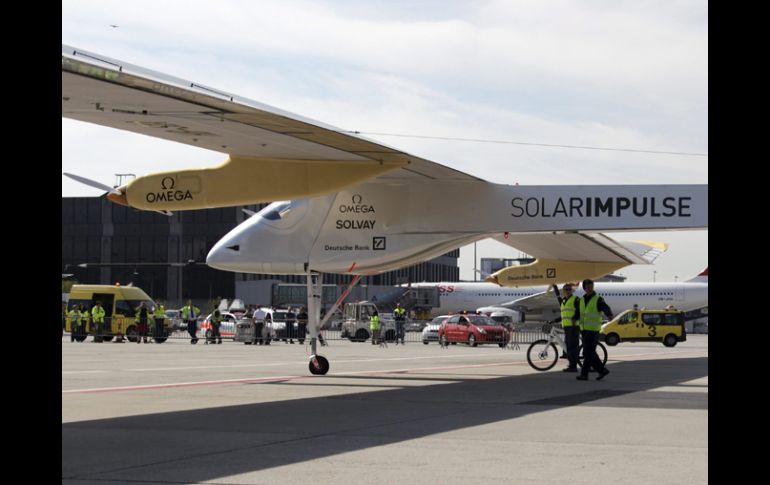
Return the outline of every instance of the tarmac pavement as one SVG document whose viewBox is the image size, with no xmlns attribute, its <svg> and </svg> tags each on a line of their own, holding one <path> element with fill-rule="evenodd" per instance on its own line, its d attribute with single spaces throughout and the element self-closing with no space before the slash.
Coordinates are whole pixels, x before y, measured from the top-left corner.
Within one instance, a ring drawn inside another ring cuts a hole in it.
<svg viewBox="0 0 770 485">
<path fill-rule="evenodd" d="M 308 347 L 277 342 L 270 346 L 250 346 L 226 341 L 220 345 L 191 345 L 185 340 L 170 340 L 162 344 L 70 343 L 66 335 L 62 340 L 62 484 L 147 484 L 396 483 L 425 483 L 650 484 L 708 483 L 708 335 L 688 335 L 688 340 L 670 349 L 658 343 L 624 343 L 608 349 L 610 374 L 603 380 L 576 381 L 574 373 L 562 373 L 564 359 L 551 371 L 537 372 L 527 365 L 524 344 L 517 350 L 459 345 L 446 348 L 418 343 L 381 348 L 370 344 L 333 341 L 320 352 L 330 360 L 331 370 L 327 376 L 311 376 L 308 371 Z"/>
</svg>

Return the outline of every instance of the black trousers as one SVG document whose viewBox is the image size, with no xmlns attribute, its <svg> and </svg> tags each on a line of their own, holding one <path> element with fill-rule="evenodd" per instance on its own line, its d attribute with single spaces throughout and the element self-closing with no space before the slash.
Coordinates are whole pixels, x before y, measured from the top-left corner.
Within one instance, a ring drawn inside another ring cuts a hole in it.
<svg viewBox="0 0 770 485">
<path fill-rule="evenodd" d="M 396 341 L 401 340 L 403 344 L 404 338 L 404 324 L 405 324 L 404 320 L 396 320 L 395 322 L 396 332 L 396 336 L 395 334 Z"/>
<path fill-rule="evenodd" d="M 214 325 L 212 323 L 211 330 L 211 337 L 210 342 L 214 344 L 217 340 L 221 343 L 220 324 Z"/>
<path fill-rule="evenodd" d="M 161 338 L 165 336 L 164 319 L 163 317 L 156 317 L 155 319 L 154 317 L 155 326 L 154 337 L 157 338 Z"/>
<path fill-rule="evenodd" d="M 197 321 L 195 320 L 188 320 L 187 323 L 187 330 L 191 338 L 191 342 L 197 342 L 196 331 L 197 333 Z"/>
<path fill-rule="evenodd" d="M 95 321 L 92 323 L 94 339 L 93 341 L 96 342 L 103 342 L 103 331 L 104 323 Z"/>
<path fill-rule="evenodd" d="M 584 361 L 581 371 L 581 375 L 588 377 L 589 370 L 593 367 L 599 374 L 604 373 L 605 367 L 601 360 L 596 353 L 596 349 L 599 339 L 599 332 L 595 331 L 589 331 L 583 330 L 582 334 Z"/>
<path fill-rule="evenodd" d="M 563 327 L 565 334 L 565 342 L 569 365 L 570 368 L 576 368 L 578 359 L 578 352 L 580 337 L 580 330 L 578 326 L 569 326 Z"/>
<path fill-rule="evenodd" d="M 264 324 L 265 323 L 261 321 L 257 321 L 255 325 L 255 329 L 254 342 L 256 344 L 262 345 L 264 341 L 263 336 Z"/>
</svg>

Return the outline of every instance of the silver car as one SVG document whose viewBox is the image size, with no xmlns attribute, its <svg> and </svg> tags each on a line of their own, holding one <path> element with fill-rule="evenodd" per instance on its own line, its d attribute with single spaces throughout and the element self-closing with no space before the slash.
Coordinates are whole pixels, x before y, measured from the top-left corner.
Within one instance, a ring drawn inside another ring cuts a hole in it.
<svg viewBox="0 0 770 485">
<path fill-rule="evenodd" d="M 444 315 L 436 317 L 423 328 L 422 333 L 422 342 L 426 345 L 432 341 L 438 342 L 438 331 L 441 324 L 444 320 L 448 319 L 452 315 Z"/>
</svg>

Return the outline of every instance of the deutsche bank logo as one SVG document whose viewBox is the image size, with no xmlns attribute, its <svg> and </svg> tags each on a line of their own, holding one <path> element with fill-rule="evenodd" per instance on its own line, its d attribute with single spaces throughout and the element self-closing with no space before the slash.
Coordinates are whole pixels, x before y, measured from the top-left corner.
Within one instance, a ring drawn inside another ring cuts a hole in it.
<svg viewBox="0 0 770 485">
<path fill-rule="evenodd" d="M 373 249 L 376 250 L 385 250 L 386 248 L 386 237 L 373 237 Z"/>
<path fill-rule="evenodd" d="M 546 271 L 546 277 L 549 278 L 555 278 L 556 276 L 556 269 L 554 268 L 547 268 Z"/>
</svg>

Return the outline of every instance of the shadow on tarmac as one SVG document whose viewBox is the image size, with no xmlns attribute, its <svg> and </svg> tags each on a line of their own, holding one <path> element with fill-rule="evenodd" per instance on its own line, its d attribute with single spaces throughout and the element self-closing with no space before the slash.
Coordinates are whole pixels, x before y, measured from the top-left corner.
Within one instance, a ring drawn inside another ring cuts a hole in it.
<svg viewBox="0 0 770 485">
<path fill-rule="evenodd" d="M 82 483 L 90 481 L 196 483 L 227 476 L 251 472 L 429 436 L 475 426 L 491 424 L 561 407 L 587 405 L 609 407 L 688 409 L 708 409 L 708 392 L 667 392 L 650 390 L 663 386 L 681 386 L 684 382 L 708 376 L 708 359 L 703 357 L 618 362 L 610 365 L 611 375 L 598 383 L 593 372 L 587 382 L 575 381 L 575 374 L 551 372 L 481 379 L 454 379 L 449 383 L 362 392 L 331 396 L 97 420 L 62 424 L 62 478 Z M 395 387 L 401 381 L 426 377 L 395 374 L 391 376 L 326 376 L 306 381 L 308 385 L 344 386 L 352 380 L 375 380 L 377 385 L 390 380 Z M 304 385 L 301 380 L 260 385 Z M 447 379 L 447 374 L 437 374 L 436 380 Z"/>
</svg>

